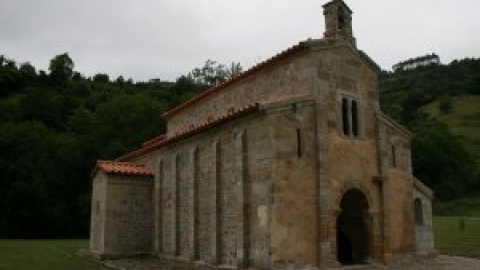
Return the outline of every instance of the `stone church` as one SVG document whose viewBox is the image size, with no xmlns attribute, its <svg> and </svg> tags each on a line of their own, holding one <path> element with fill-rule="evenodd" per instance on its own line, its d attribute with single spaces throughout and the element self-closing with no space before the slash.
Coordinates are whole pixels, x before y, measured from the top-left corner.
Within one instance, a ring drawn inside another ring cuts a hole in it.
<svg viewBox="0 0 480 270">
<path fill-rule="evenodd" d="M 323 38 L 306 40 L 257 65 L 231 80 L 208 90 L 163 114 L 167 122 L 167 132 L 143 143 L 140 148 L 113 161 L 99 161 L 93 171 L 93 185 L 90 246 L 91 253 L 101 258 L 114 258 L 148 254 L 168 259 L 187 261 L 224 268 L 242 268 L 273 269 L 287 262 L 326 268 L 352 264 L 390 263 L 420 255 L 425 256 L 433 253 L 432 217 L 431 206 L 433 192 L 412 175 L 410 132 L 381 112 L 379 104 L 378 80 L 379 66 L 362 51 L 357 48 L 352 29 L 352 11 L 342 0 L 333 0 L 323 6 L 326 29 Z"/>
</svg>

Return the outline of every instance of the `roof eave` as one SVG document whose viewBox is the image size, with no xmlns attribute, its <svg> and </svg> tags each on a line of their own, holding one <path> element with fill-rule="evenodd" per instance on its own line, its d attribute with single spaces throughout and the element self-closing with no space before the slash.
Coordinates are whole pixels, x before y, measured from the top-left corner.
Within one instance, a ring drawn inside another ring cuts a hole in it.
<svg viewBox="0 0 480 270">
<path fill-rule="evenodd" d="M 209 89 L 202 93 L 190 99 L 168 111 L 163 114 L 162 117 L 167 120 L 171 119 L 172 117 L 188 108 L 193 106 L 197 103 L 203 100 L 209 96 L 216 94 L 246 78 L 250 77 L 261 71 L 266 69 L 277 63 L 282 61 L 304 50 L 307 46 L 304 46 L 304 42 L 300 42 L 300 43 L 296 45 L 291 47 L 283 52 L 276 55 L 267 60 L 256 65 L 248 70 L 224 83 Z"/>
</svg>

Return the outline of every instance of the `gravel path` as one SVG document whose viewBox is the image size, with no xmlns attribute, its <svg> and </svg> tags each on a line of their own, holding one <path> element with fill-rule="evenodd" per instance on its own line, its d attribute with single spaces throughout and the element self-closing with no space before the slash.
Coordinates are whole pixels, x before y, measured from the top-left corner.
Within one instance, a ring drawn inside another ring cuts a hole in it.
<svg viewBox="0 0 480 270">
<path fill-rule="evenodd" d="M 378 265 L 349 266 L 337 268 L 341 270 L 424 270 L 480 270 L 480 260 L 461 257 L 456 257 L 440 255 L 434 258 L 422 259 L 417 259 L 411 262 L 395 265 L 384 266 Z M 102 262 L 107 268 L 119 270 L 214 270 L 215 268 L 206 265 L 202 265 L 187 263 L 167 261 L 151 258 L 142 258 L 140 259 L 132 259 L 106 260 Z M 313 270 L 316 268 L 302 267 L 298 268 L 290 265 L 286 270 Z"/>
</svg>

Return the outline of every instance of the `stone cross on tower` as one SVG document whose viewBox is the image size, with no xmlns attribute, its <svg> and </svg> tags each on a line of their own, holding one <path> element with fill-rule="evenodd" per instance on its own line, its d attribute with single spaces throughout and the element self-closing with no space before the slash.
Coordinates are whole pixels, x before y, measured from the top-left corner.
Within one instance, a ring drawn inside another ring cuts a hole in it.
<svg viewBox="0 0 480 270">
<path fill-rule="evenodd" d="M 342 39 L 347 41 L 356 47 L 356 42 L 353 36 L 352 23 L 352 12 L 350 8 L 341 0 L 334 0 L 322 6 L 324 7 L 325 24 L 326 30 L 324 34 L 324 38 Z"/>
</svg>

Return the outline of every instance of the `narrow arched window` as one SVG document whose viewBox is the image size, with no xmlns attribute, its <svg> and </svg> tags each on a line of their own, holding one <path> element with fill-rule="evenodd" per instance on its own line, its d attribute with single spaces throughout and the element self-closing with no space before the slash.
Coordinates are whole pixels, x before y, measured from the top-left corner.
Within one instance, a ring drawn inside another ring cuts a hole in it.
<svg viewBox="0 0 480 270">
<path fill-rule="evenodd" d="M 357 138 L 360 136 L 360 121 L 361 119 L 359 114 L 360 110 L 358 101 L 352 98 L 348 97 L 342 97 L 341 102 L 341 117 L 343 134 L 348 137 Z"/>
<path fill-rule="evenodd" d="M 345 26 L 345 21 L 344 12 L 342 7 L 338 7 L 337 13 L 338 19 L 338 30 L 340 31 L 344 30 Z"/>
<path fill-rule="evenodd" d="M 395 145 L 392 144 L 391 147 L 391 167 L 395 168 L 396 166 L 397 168 L 396 153 L 396 149 Z"/>
<path fill-rule="evenodd" d="M 300 129 L 298 129 L 296 130 L 297 140 L 297 155 L 298 157 L 302 157 L 302 147 L 303 149 L 302 142 L 302 134 Z"/>
<path fill-rule="evenodd" d="M 342 115 L 343 133 L 345 135 L 350 135 L 350 131 L 349 116 L 349 103 L 348 99 L 344 98 L 342 100 Z"/>
<path fill-rule="evenodd" d="M 352 126 L 352 132 L 354 137 L 358 137 L 359 133 L 358 126 L 358 108 L 357 101 L 353 100 L 351 104 L 351 108 Z"/>
<path fill-rule="evenodd" d="M 421 200 L 418 198 L 416 198 L 414 202 L 414 206 L 415 222 L 418 225 L 423 225 L 424 223 L 423 212 L 423 208 Z"/>
</svg>

